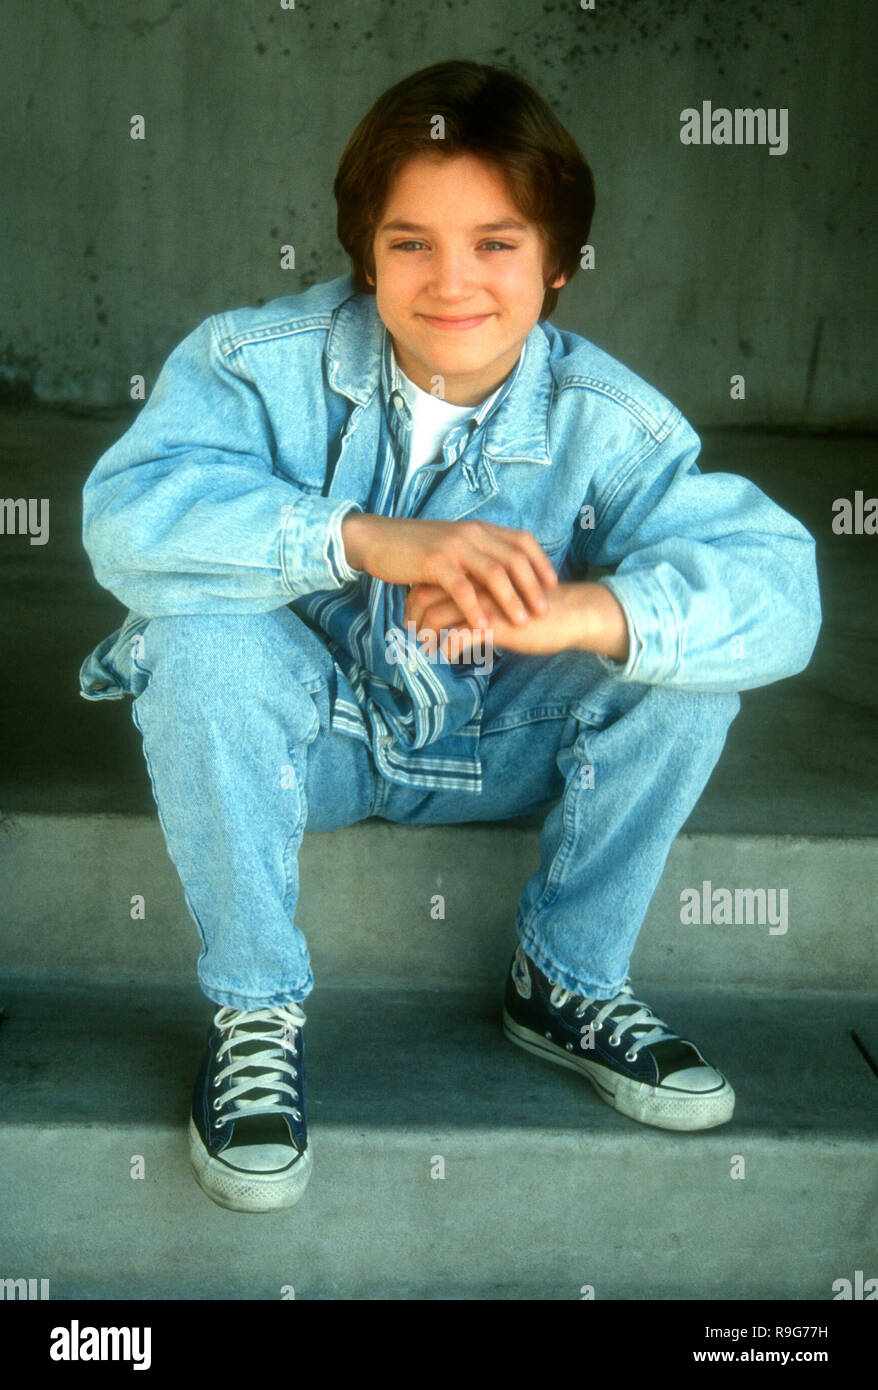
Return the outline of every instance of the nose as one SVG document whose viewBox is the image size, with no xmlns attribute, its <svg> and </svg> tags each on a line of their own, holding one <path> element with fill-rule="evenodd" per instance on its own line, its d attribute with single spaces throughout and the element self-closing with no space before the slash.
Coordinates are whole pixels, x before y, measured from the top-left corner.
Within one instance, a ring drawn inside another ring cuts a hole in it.
<svg viewBox="0 0 878 1390">
<path fill-rule="evenodd" d="M 432 262 L 430 279 L 432 292 L 439 300 L 459 300 L 470 294 L 474 286 L 473 271 L 473 263 L 468 252 L 462 249 L 447 248 L 437 252 Z"/>
</svg>

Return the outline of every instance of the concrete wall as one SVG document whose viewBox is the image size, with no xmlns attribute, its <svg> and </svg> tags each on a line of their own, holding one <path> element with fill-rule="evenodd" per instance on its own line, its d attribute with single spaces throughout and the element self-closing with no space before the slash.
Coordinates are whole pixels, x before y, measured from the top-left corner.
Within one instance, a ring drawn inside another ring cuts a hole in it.
<svg viewBox="0 0 878 1390">
<path fill-rule="evenodd" d="M 514 66 L 546 95 L 580 144 L 597 179 L 596 269 L 580 272 L 562 296 L 554 322 L 590 337 L 662 389 L 696 423 L 864 426 L 877 422 L 873 384 L 875 227 L 872 72 L 878 13 L 866 0 L 840 4 L 598 0 L 590 11 L 574 0 L 324 0 L 282 8 L 279 0 L 73 0 L 49 6 L 7 0 L 1 7 L 4 51 L 0 160 L 11 193 L 0 227 L 0 390 L 23 398 L 87 408 L 123 403 L 133 373 L 145 375 L 148 390 L 171 347 L 209 313 L 294 292 L 349 268 L 335 237 L 334 170 L 353 125 L 385 86 L 419 67 L 452 55 Z M 706 101 L 716 107 L 788 110 L 789 151 L 775 156 L 767 145 L 683 145 L 680 112 Z M 296 271 L 279 268 L 283 243 L 296 246 Z M 745 400 L 730 399 L 730 376 L 745 375 Z M 145 116 L 146 139 L 130 139 L 130 119 Z"/>
</svg>

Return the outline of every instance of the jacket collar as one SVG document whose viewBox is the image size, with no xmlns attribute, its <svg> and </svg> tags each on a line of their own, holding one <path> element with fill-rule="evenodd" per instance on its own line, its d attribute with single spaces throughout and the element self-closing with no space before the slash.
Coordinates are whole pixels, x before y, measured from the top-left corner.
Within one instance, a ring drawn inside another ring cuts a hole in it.
<svg viewBox="0 0 878 1390">
<path fill-rule="evenodd" d="M 548 466 L 551 462 L 548 447 L 548 413 L 552 391 L 552 375 L 548 366 L 549 342 L 538 322 L 530 332 L 518 364 L 499 391 L 493 405 L 487 408 L 483 452 L 491 462 L 531 462 Z M 353 293 L 338 306 L 333 315 L 326 342 L 327 376 L 330 386 L 360 406 L 366 406 L 381 386 L 382 362 L 388 343 L 387 329 L 378 314 L 374 295 Z"/>
</svg>

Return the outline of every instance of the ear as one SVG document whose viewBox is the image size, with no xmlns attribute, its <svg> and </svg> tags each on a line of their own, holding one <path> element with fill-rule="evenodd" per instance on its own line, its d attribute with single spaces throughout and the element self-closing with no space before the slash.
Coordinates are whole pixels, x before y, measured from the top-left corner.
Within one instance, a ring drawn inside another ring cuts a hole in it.
<svg viewBox="0 0 878 1390">
<path fill-rule="evenodd" d="M 562 273 L 551 283 L 550 288 L 559 289 L 565 285 L 568 277 Z"/>
</svg>

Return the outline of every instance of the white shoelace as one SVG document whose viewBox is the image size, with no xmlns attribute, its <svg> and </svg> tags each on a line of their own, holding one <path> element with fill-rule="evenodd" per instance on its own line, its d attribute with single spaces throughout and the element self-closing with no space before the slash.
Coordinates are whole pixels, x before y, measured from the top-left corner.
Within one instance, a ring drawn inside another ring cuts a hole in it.
<svg viewBox="0 0 878 1390">
<path fill-rule="evenodd" d="M 678 1035 L 670 1031 L 664 1021 L 655 1016 L 651 1008 L 642 1001 L 634 999 L 632 989 L 627 983 L 617 996 L 605 1003 L 595 1016 L 592 1026 L 595 1032 L 599 1032 L 606 1019 L 611 1019 L 616 1026 L 610 1038 L 611 1045 L 618 1045 L 626 1031 L 633 1030 L 637 1045 L 628 1051 L 627 1057 L 633 1062 L 641 1049 L 666 1040 L 678 1040 Z M 550 1003 L 559 1009 L 573 997 L 572 992 L 555 985 L 550 994 Z M 581 1018 L 587 1007 L 596 1001 L 585 998 L 574 1012 Z M 623 1015 L 621 1019 L 613 1018 L 614 1013 L 620 1006 L 632 1011 Z"/>
<path fill-rule="evenodd" d="M 302 1116 L 295 1107 L 282 1102 L 280 1095 L 245 1099 L 246 1093 L 253 1090 L 275 1089 L 289 1092 L 297 1100 L 298 1094 L 294 1086 L 282 1076 L 282 1071 L 295 1079 L 297 1070 L 284 1056 L 285 1043 L 296 1057 L 295 1032 L 305 1024 L 305 1013 L 292 1002 L 286 1006 L 247 1011 L 222 1006 L 215 1015 L 214 1024 L 226 1035 L 216 1054 L 219 1061 L 242 1043 L 266 1043 L 265 1049 L 247 1054 L 232 1055 L 226 1066 L 215 1075 L 215 1083 L 232 1077 L 236 1084 L 222 1094 L 222 1109 L 237 1100 L 237 1108 L 231 1113 L 219 1116 L 217 1123 L 230 1123 L 245 1116 L 273 1114 L 288 1114 L 299 1120 Z M 241 1072 L 255 1068 L 268 1068 L 259 1075 L 239 1076 Z"/>
</svg>

